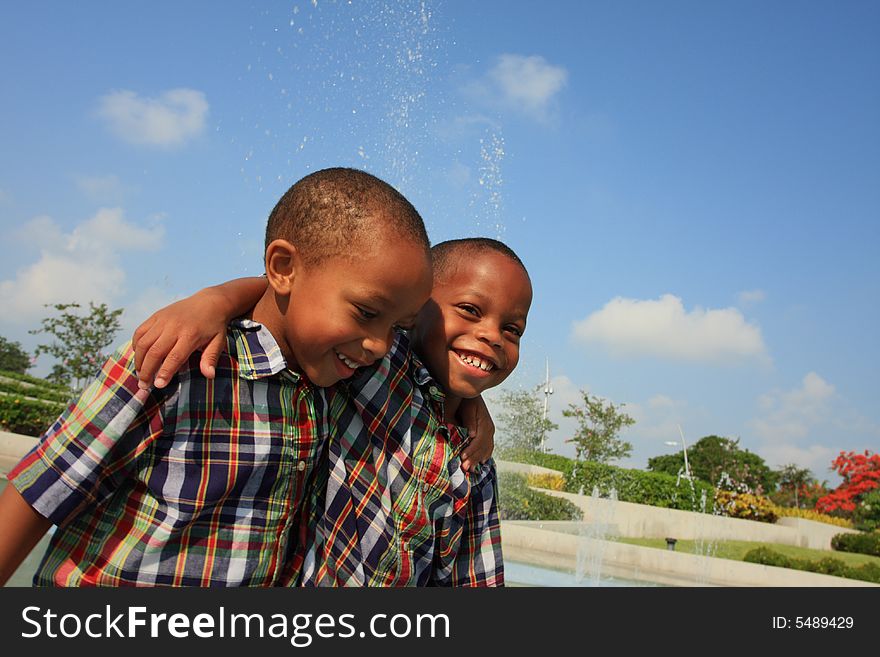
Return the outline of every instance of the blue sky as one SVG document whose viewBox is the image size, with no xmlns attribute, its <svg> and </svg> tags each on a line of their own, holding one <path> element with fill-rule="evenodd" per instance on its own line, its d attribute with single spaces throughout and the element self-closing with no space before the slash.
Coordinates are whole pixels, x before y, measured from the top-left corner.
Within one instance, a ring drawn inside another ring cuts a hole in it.
<svg viewBox="0 0 880 657">
<path fill-rule="evenodd" d="M 94 300 L 125 308 L 126 335 L 156 307 L 223 279 L 261 273 L 262 234 L 268 213 L 285 188 L 310 171 L 336 165 L 363 167 L 399 187 L 423 214 L 433 241 L 469 235 L 500 237 L 520 254 L 532 273 L 536 294 L 519 370 L 506 386 L 537 385 L 549 357 L 554 386 L 550 413 L 562 426 L 548 444 L 561 453 L 572 454 L 561 410 L 584 390 L 624 404 L 638 422 L 624 434 L 635 450 L 623 464 L 643 468 L 650 456 L 670 452 L 680 424 L 689 443 L 711 433 L 738 438 L 774 466 L 794 462 L 833 482 L 828 466 L 839 450 L 877 450 L 880 440 L 877 327 L 880 275 L 877 254 L 880 213 L 880 5 L 868 2 L 579 2 L 381 3 L 298 0 L 262 3 L 4 3 L 0 13 L 0 307 L 0 334 L 32 349 L 45 303 Z M 45 373 L 51 365 L 43 356 L 34 372 Z"/>
</svg>

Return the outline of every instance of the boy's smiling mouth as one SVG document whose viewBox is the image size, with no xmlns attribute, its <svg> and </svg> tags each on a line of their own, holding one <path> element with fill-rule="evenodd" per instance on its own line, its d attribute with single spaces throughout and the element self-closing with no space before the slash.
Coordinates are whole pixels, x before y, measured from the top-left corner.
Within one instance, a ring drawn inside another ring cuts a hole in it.
<svg viewBox="0 0 880 657">
<path fill-rule="evenodd" d="M 337 356 L 339 360 L 347 366 L 350 370 L 354 370 L 365 365 L 349 358 L 340 352 L 336 351 Z"/>
<path fill-rule="evenodd" d="M 487 373 L 499 367 L 493 360 L 485 356 L 470 352 L 452 349 L 460 361 L 464 364 L 472 368 L 478 369 Z"/>
</svg>

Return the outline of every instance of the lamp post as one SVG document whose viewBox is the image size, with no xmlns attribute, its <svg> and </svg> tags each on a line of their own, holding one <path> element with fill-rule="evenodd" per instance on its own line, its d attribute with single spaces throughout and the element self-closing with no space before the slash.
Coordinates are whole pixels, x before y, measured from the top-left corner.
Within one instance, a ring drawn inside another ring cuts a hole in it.
<svg viewBox="0 0 880 657">
<path fill-rule="evenodd" d="M 545 443 L 546 431 L 546 421 L 548 410 L 549 400 L 549 396 L 553 394 L 553 390 L 550 385 L 549 370 L 549 358 L 546 358 L 546 365 L 544 387 L 544 401 L 542 417 L 541 430 L 542 434 L 541 439 L 541 452 L 546 453 Z"/>
<path fill-rule="evenodd" d="M 685 475 L 688 480 L 691 480 L 691 475 L 688 461 L 686 444 L 682 429 L 681 429 L 680 425 L 677 425 L 681 438 L 681 445 L 683 449 L 684 460 L 685 470 Z M 676 441 L 665 441 L 665 444 L 671 446 L 678 446 L 680 442 Z"/>
</svg>

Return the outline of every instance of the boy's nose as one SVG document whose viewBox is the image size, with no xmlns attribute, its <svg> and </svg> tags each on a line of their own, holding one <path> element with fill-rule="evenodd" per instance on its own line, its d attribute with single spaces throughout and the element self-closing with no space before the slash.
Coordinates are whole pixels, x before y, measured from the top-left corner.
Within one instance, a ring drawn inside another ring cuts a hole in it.
<svg viewBox="0 0 880 657">
<path fill-rule="evenodd" d="M 369 336 L 364 340 L 363 345 L 364 350 L 368 353 L 370 357 L 376 360 L 380 359 L 389 351 L 393 338 L 393 328 L 384 334 L 374 334 Z"/>
<path fill-rule="evenodd" d="M 487 343 L 494 347 L 500 348 L 502 343 L 502 337 L 500 328 L 492 325 L 482 325 L 477 328 L 477 335 L 478 339 Z"/>
</svg>

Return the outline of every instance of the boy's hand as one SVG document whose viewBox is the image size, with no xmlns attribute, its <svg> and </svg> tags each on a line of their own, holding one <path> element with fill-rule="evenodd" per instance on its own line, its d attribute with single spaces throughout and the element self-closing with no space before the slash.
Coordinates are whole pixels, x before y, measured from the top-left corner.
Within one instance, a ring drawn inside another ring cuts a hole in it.
<svg viewBox="0 0 880 657">
<path fill-rule="evenodd" d="M 473 472 L 481 464 L 490 458 L 493 452 L 495 427 L 482 396 L 476 398 L 462 400 L 459 410 L 459 419 L 468 431 L 470 440 L 461 455 L 462 469 L 466 472 Z"/>
<path fill-rule="evenodd" d="M 196 349 L 203 349 L 200 364 L 201 373 L 208 379 L 214 379 L 216 365 L 220 355 L 226 346 L 226 319 L 218 309 L 218 296 L 208 287 L 192 296 L 172 304 L 154 313 L 134 331 L 132 342 L 135 353 L 135 362 L 140 388 L 144 389 L 154 385 L 158 388 L 163 388 Z"/>
</svg>

